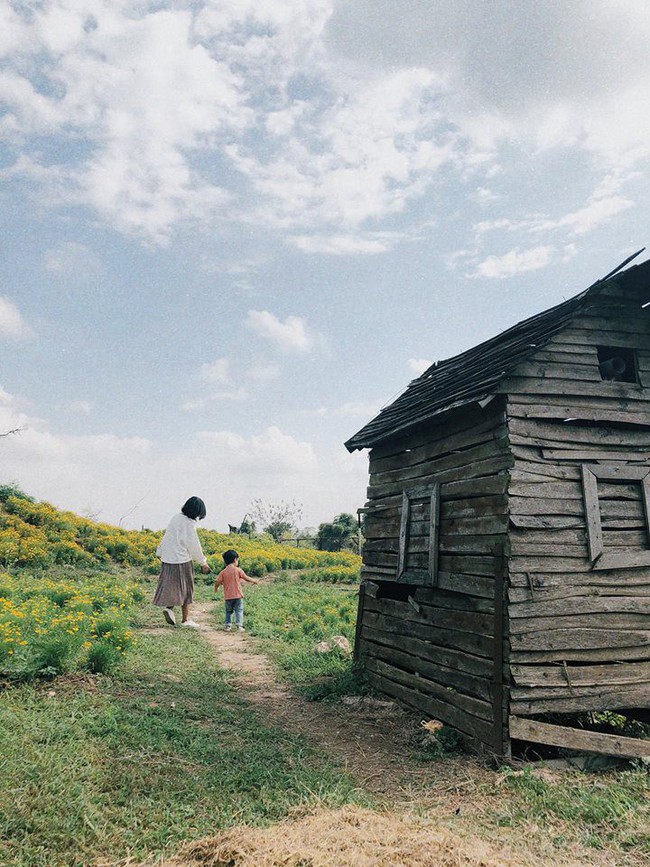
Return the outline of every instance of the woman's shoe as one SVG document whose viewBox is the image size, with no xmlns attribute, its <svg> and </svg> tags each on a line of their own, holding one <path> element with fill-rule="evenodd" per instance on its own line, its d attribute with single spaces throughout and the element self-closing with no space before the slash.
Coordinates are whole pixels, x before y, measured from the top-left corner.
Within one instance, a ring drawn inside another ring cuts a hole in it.
<svg viewBox="0 0 650 867">
<path fill-rule="evenodd" d="M 176 626 L 176 621 L 173 609 L 168 607 L 163 609 L 163 615 L 165 619 L 169 625 Z"/>
</svg>

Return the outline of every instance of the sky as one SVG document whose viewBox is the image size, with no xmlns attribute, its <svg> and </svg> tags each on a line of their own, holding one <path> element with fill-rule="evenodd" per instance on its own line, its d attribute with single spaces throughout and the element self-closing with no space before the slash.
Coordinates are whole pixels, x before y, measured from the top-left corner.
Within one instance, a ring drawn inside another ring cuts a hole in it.
<svg viewBox="0 0 650 867">
<path fill-rule="evenodd" d="M 585 289 L 650 240 L 650 5 L 644 0 L 260 0 L 38 0 L 0 0 L 0 432 L 19 431 L 0 438 L 0 483 L 14 483 L 35 498 L 124 527 L 163 527 L 189 495 L 202 496 L 209 512 L 204 525 L 220 529 L 241 522 L 253 500 L 301 503 L 305 527 L 364 506 L 368 453 L 348 454 L 342 444 L 434 361 L 450 357 Z"/>
</svg>

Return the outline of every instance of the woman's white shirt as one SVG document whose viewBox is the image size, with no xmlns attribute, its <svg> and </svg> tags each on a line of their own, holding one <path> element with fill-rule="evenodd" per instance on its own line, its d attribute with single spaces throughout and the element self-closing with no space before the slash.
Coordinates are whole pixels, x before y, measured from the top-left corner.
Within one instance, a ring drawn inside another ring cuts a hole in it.
<svg viewBox="0 0 650 867">
<path fill-rule="evenodd" d="M 173 564 L 183 563 L 189 560 L 193 560 L 203 565 L 208 561 L 203 553 L 196 529 L 196 522 L 179 512 L 171 519 L 161 542 L 156 550 L 156 554 L 163 562 Z"/>
</svg>

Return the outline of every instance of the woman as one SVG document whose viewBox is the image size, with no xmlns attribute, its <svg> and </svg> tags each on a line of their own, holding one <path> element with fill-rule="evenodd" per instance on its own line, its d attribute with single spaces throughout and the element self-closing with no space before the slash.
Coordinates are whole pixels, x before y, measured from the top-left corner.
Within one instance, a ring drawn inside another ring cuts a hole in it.
<svg viewBox="0 0 650 867">
<path fill-rule="evenodd" d="M 172 518 L 156 551 L 156 555 L 162 560 L 162 567 L 156 591 L 153 598 L 153 604 L 163 608 L 164 619 L 171 625 L 177 625 L 173 608 L 180 604 L 182 613 L 182 627 L 199 628 L 198 624 L 189 618 L 189 607 L 194 599 L 194 572 L 193 561 L 200 563 L 202 572 L 207 574 L 211 571 L 197 535 L 196 522 L 206 517 L 206 508 L 203 500 L 197 497 L 190 497 L 185 503 L 180 512 Z"/>
</svg>

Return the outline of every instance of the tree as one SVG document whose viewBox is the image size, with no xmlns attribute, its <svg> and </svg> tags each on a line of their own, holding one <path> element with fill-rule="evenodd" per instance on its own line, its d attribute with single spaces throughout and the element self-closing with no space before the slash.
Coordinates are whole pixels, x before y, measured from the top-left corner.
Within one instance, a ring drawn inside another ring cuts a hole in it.
<svg viewBox="0 0 650 867">
<path fill-rule="evenodd" d="M 350 545 L 357 532 L 357 522 L 351 513 L 342 513 L 335 516 L 331 522 L 320 523 L 316 538 L 316 545 L 319 550 L 334 551 L 339 551 L 343 548 Z"/>
<path fill-rule="evenodd" d="M 282 501 L 275 503 L 265 503 L 261 499 L 257 499 L 252 502 L 248 513 L 254 521 L 277 542 L 290 531 L 297 531 L 297 525 L 303 514 L 302 506 L 294 501 Z"/>
</svg>

